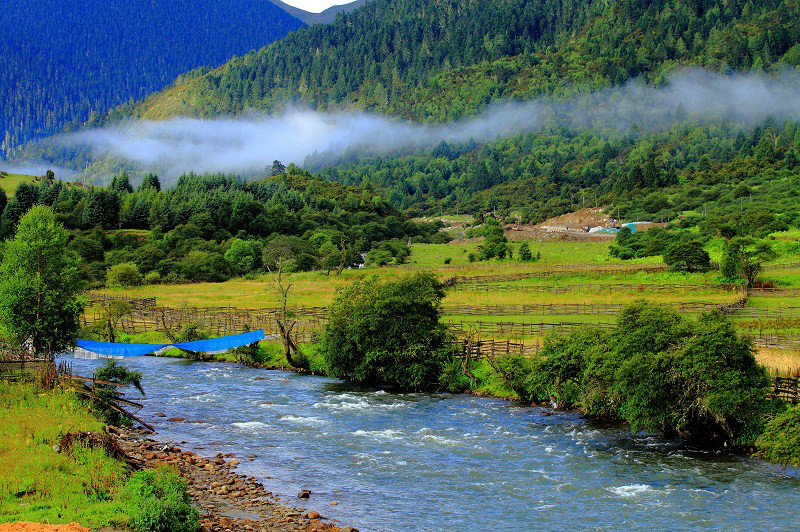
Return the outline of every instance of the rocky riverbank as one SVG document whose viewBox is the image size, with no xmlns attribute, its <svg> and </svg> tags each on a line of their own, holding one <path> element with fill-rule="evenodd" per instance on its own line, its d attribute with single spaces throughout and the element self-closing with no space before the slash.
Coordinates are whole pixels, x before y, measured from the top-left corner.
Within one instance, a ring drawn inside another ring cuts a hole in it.
<svg viewBox="0 0 800 532">
<path fill-rule="evenodd" d="M 340 527 L 328 522 L 317 512 L 288 507 L 280 503 L 278 497 L 265 489 L 255 478 L 236 473 L 235 469 L 240 463 L 240 459 L 231 454 L 202 457 L 191 451 L 184 451 L 172 443 L 158 441 L 138 430 L 118 430 L 117 435 L 124 450 L 130 457 L 143 461 L 149 468 L 164 464 L 170 465 L 186 479 L 191 497 L 201 514 L 201 532 L 324 531 L 358 532 L 352 527 Z M 300 492 L 299 497 L 308 498 L 311 492 Z M 246 460 L 255 458 L 251 456 L 241 458 Z"/>
</svg>

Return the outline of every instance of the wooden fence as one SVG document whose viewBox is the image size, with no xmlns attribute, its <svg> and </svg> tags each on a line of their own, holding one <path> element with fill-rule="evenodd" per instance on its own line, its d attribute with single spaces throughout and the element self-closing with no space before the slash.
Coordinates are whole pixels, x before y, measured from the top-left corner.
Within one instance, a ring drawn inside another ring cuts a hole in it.
<svg viewBox="0 0 800 532">
<path fill-rule="evenodd" d="M 491 306 L 465 305 L 451 305 L 442 307 L 443 315 L 496 316 L 541 315 L 617 315 L 628 305 L 609 303 L 579 303 L 543 304 L 497 305 Z M 671 304 L 672 307 L 684 312 L 702 312 L 716 310 L 721 310 L 725 312 L 738 312 L 742 305 L 741 300 L 725 304 L 701 302 L 688 302 Z"/>
<path fill-rule="evenodd" d="M 531 356 L 537 354 L 541 345 L 537 343 L 527 344 L 505 340 L 498 340 L 494 339 L 471 341 L 462 338 L 456 340 L 452 343 L 457 349 L 458 356 L 462 358 L 474 359 L 478 359 L 486 357 L 493 358 L 499 356 L 511 355 L 518 356 Z"/>
<path fill-rule="evenodd" d="M 792 377 L 775 377 L 773 385 L 773 394 L 775 397 L 794 404 L 800 404 L 800 376 L 796 376 Z"/>
<path fill-rule="evenodd" d="M 609 291 L 648 292 L 686 292 L 690 291 L 709 292 L 741 292 L 741 286 L 737 285 L 684 284 L 648 284 L 626 283 L 596 284 L 591 283 L 563 285 L 516 285 L 475 282 L 470 284 L 457 284 L 451 287 L 451 290 L 458 291 L 514 292 L 543 293 L 564 293 L 580 291 L 593 292 Z"/>
<path fill-rule="evenodd" d="M 156 307 L 156 297 L 146 298 L 138 298 L 121 295 L 113 295 L 94 293 L 90 292 L 88 295 L 88 305 L 91 306 L 101 305 L 111 301 L 123 301 L 134 307 Z"/>
<path fill-rule="evenodd" d="M 119 320 L 117 327 L 126 333 L 133 334 L 154 331 L 164 332 L 171 331 L 176 332 L 188 325 L 194 325 L 214 336 L 223 336 L 235 334 L 248 330 L 262 329 L 268 334 L 278 334 L 277 318 L 281 312 L 279 308 L 245 309 L 237 309 L 230 307 L 208 307 L 202 308 L 190 307 L 176 308 L 143 306 L 133 306 L 131 311 Z M 323 307 L 292 307 L 287 310 L 287 315 L 298 323 L 295 328 L 299 341 L 308 341 L 316 337 L 317 332 L 321 330 L 327 317 L 327 310 Z M 90 305 L 80 319 L 83 326 L 91 326 L 104 323 L 105 318 L 97 308 Z"/>
<path fill-rule="evenodd" d="M 446 287 L 452 287 L 460 284 L 495 283 L 541 278 L 565 274 L 586 275 L 610 275 L 664 272 L 667 266 L 655 265 L 603 265 L 567 265 L 562 269 L 548 265 L 548 269 L 512 274 L 481 275 L 475 276 L 455 276 L 443 281 Z"/>
</svg>

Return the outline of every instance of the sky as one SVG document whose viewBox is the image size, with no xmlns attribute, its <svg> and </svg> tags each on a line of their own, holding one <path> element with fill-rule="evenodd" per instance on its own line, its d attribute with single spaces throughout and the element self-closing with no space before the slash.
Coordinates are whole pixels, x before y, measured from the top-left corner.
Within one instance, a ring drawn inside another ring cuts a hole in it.
<svg viewBox="0 0 800 532">
<path fill-rule="evenodd" d="M 344 5 L 352 2 L 354 0 L 281 0 L 285 3 L 294 7 L 310 12 L 319 13 L 330 7 L 337 5 Z"/>
</svg>

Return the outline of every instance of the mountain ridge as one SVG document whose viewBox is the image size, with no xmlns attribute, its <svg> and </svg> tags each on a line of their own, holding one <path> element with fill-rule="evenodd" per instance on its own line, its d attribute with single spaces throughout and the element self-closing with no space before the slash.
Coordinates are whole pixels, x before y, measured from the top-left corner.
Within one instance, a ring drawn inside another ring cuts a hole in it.
<svg viewBox="0 0 800 532">
<path fill-rule="evenodd" d="M 138 100 L 166 86 L 180 74 L 201 66 L 216 66 L 235 56 L 263 46 L 301 26 L 301 22 L 273 5 L 259 0 L 222 0 L 210 3 L 193 0 L 176 0 L 168 4 L 143 0 L 111 0 L 101 5 L 85 0 L 66 3 L 56 2 L 9 0 L 0 13 L 0 27 L 15 29 L 0 32 L 0 57 L 15 57 L 16 61 L 4 61 L 0 68 L 0 157 L 12 155 L 16 148 L 30 138 L 61 131 L 66 126 L 76 126 L 125 102 Z M 220 19 L 227 19 L 226 25 L 219 26 Z"/>
<path fill-rule="evenodd" d="M 355 0 L 346 4 L 332 6 L 319 13 L 310 12 L 290 5 L 280 0 L 269 0 L 274 4 L 296 18 L 308 25 L 321 24 L 328 24 L 332 22 L 339 13 L 347 13 L 356 9 L 369 0 Z"/>
</svg>

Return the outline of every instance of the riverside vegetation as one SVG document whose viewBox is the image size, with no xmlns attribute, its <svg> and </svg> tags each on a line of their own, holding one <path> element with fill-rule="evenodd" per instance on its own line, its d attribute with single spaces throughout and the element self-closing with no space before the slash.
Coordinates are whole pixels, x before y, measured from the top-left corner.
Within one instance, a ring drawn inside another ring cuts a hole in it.
<svg viewBox="0 0 800 532">
<path fill-rule="evenodd" d="M 473 360 L 465 367 L 448 341 L 442 314 L 445 286 L 432 274 L 400 275 L 375 266 L 363 271 L 367 278 L 344 285 L 332 301 L 331 318 L 319 345 L 300 346 L 309 368 L 363 383 L 394 386 L 402 389 L 468 391 L 556 403 L 604 419 L 627 421 L 633 429 L 681 436 L 705 445 L 755 449 L 765 457 L 785 463 L 797 463 L 796 412 L 767 397 L 768 383 L 764 370 L 756 364 L 752 342 L 739 336 L 728 318 L 713 313 L 695 322 L 651 303 L 635 302 L 620 315 L 616 329 L 606 332 L 582 328 L 563 339 L 548 338 L 542 351 L 531 358 L 505 357 L 495 361 Z M 35 287 L 19 291 L 20 304 L 1 306 L 6 341 L 26 335 L 14 332 L 17 316 L 37 306 L 37 293 L 43 293 L 46 304 L 66 304 L 69 309 L 80 308 L 80 295 L 53 282 L 65 269 L 77 270 L 78 256 L 69 249 L 67 233 L 48 206 L 37 206 L 21 217 L 15 237 L 6 245 L 2 268 L 19 263 L 17 271 L 0 281 L 0 291 L 16 285 Z M 137 515 L 138 508 L 154 509 L 166 505 L 189 520 L 184 498 L 174 482 L 146 490 L 147 494 L 130 497 L 122 466 L 107 462 L 115 480 L 97 498 L 99 505 L 93 522 L 128 520 L 141 526 L 157 518 Z M 48 487 L 26 488 L 6 483 L 7 518 L 26 518 L 24 501 L 45 494 L 53 501 L 79 496 L 70 493 L 75 479 Z M 79 408 L 75 398 L 64 392 L 42 394 L 8 385 L 6 406 L 24 417 L 38 398 L 69 409 Z M 281 353 L 251 346 L 229 355 L 232 360 L 261 363 L 279 359 Z M 60 429 L 51 422 L 43 423 L 44 436 L 30 433 L 39 453 L 47 453 Z M 55 517 L 69 519 L 71 515 L 46 506 L 29 518 Z M 75 339 L 75 322 L 64 319 L 56 325 L 66 339 Z M 21 436 L 25 423 L 9 435 L 21 453 L 29 444 Z M 120 375 L 112 368 L 103 375 L 136 382 L 135 375 Z M 163 478 L 157 475 L 130 481 L 134 487 Z M 493 266 L 524 264 L 505 258 Z M 385 280 L 369 278 L 372 273 L 390 273 Z M 160 503 L 144 503 L 142 497 L 155 497 Z M 46 419 L 56 420 L 60 417 L 48 411 Z M 78 477 L 85 472 L 78 468 L 71 473 Z M 318 273 L 328 281 L 338 278 Z M 157 526 L 140 530 L 166 530 Z M 670 273 L 685 276 L 708 274 Z M 44 342 L 48 350 L 56 344 Z"/>
<path fill-rule="evenodd" d="M 80 147 L 47 142 L 19 146 L 24 140 L 141 93 L 103 72 L 102 95 L 66 83 L 58 89 L 73 97 L 56 104 L 46 76 L 18 92 L 32 102 L 45 100 L 33 110 L 25 102 L 4 106 L 2 152 L 81 169 L 83 178 L 106 186 L 60 183 L 51 172 L 38 183 L 0 174 L 0 270 L 0 342 L 20 352 L 30 345 L 36 356 L 49 356 L 72 345 L 76 336 L 117 341 L 161 341 L 168 332 L 189 340 L 209 335 L 202 323 L 185 323 L 180 331 L 136 330 L 124 322 L 135 310 L 126 301 L 103 308 L 103 319 L 79 330 L 79 320 L 96 311 L 81 294 L 88 288 L 116 298 L 154 297 L 163 308 L 228 306 L 280 309 L 281 320 L 297 320 L 292 305 L 327 306 L 328 319 L 317 342 L 253 345 L 218 357 L 226 360 L 324 373 L 369 385 L 421 391 L 449 390 L 546 403 L 711 447 L 753 451 L 778 463 L 799 465 L 798 410 L 770 397 L 767 372 L 797 373 L 800 324 L 800 228 L 800 122 L 791 113 L 750 121 L 732 117 L 709 121 L 686 111 L 682 102 L 642 113 L 625 129 L 598 121 L 580 126 L 547 116 L 537 132 L 383 153 L 317 153 L 285 167 L 279 160 L 247 176 L 185 174 L 170 185 L 115 156 L 96 157 Z M 783 75 L 792 80 L 800 66 L 800 21 L 795 0 L 555 2 L 551 0 L 473 1 L 374 0 L 324 26 L 305 27 L 270 45 L 211 70 L 203 68 L 182 75 L 166 90 L 88 117 L 89 128 L 132 118 L 235 115 L 297 103 L 321 110 L 360 109 L 420 122 L 442 122 L 472 117 L 500 100 L 582 101 L 589 91 L 668 85 L 686 67 L 771 82 Z M 134 474 L 98 450 L 78 448 L 71 457 L 52 451 L 64 419 L 80 430 L 103 430 L 95 414 L 69 391 L 0 383 L 2 458 L 0 462 L 0 519 L 81 520 L 93 526 L 126 524 L 143 530 L 192 529 L 196 522 L 181 481 L 167 471 Z M 647 232 L 621 231 L 614 241 L 559 242 L 523 226 L 592 204 L 621 218 L 673 222 Z M 475 358 L 458 357 L 463 341 L 481 340 L 482 333 L 507 344 L 506 354 Z M 136 377 L 109 366 L 104 375 L 136 383 Z M 159 64 L 173 68 L 187 58 L 183 51 Z M 150 90 L 164 82 L 164 70 L 143 83 Z M 20 78 L 11 64 L 0 67 L 0 77 Z M 444 229 L 448 211 L 463 225 Z M 124 39 L 149 39 L 153 32 L 133 32 Z M 282 294 L 270 289 L 277 270 Z M 47 36 L 61 46 L 65 32 Z M 792 347 L 770 360 L 775 347 Z M 704 311 L 723 306 L 730 315 Z"/>
</svg>

